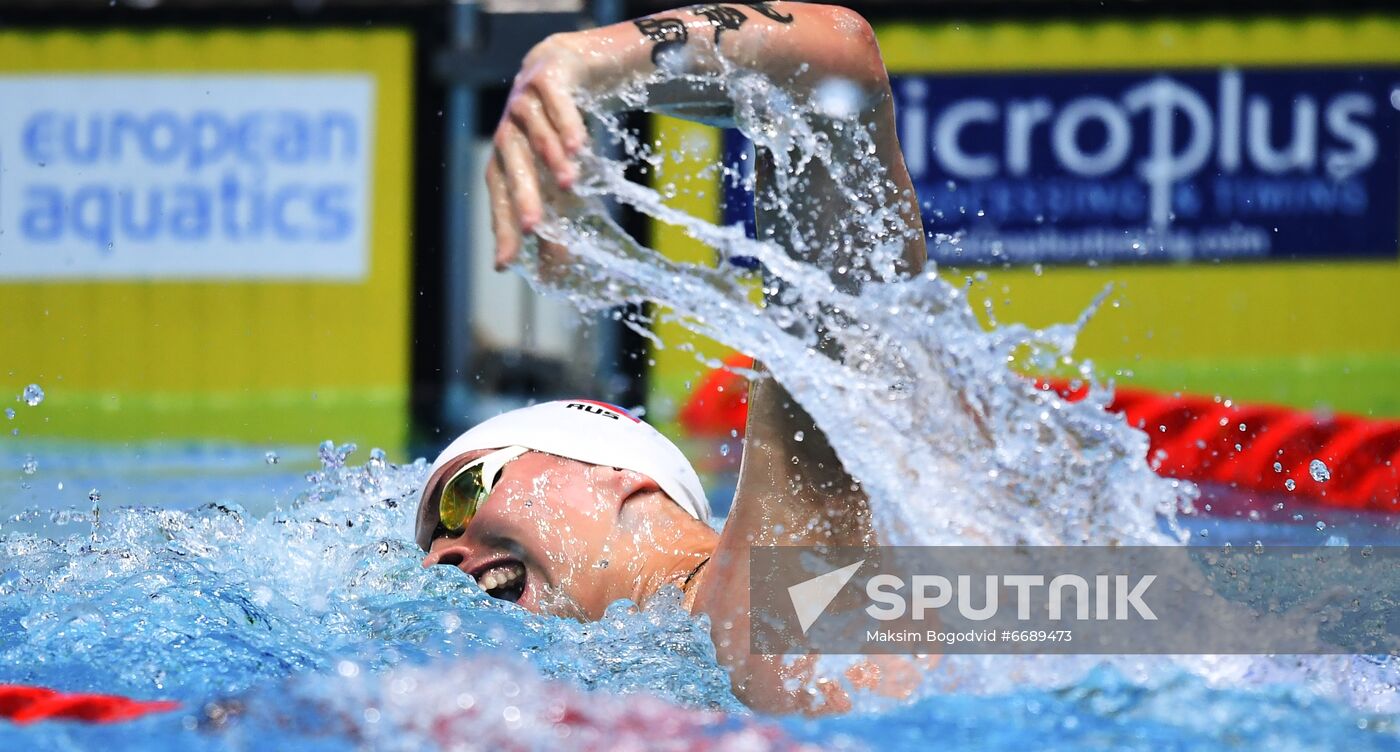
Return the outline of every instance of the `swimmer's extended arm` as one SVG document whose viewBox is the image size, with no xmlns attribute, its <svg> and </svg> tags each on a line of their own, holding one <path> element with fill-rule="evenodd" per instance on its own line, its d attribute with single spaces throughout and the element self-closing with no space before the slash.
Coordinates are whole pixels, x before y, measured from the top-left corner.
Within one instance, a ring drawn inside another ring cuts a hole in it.
<svg viewBox="0 0 1400 752">
<path fill-rule="evenodd" d="M 727 67 L 759 71 L 792 93 L 805 94 L 822 82 L 840 78 L 856 85 L 870 111 L 891 109 L 887 77 L 870 26 L 858 14 L 840 7 L 802 3 L 766 2 L 694 5 L 596 29 L 552 35 L 534 48 L 522 63 L 494 138 L 495 148 L 487 172 L 496 240 L 496 264 L 501 269 L 516 258 L 523 238 L 543 220 L 543 196 L 536 168 L 537 157 L 560 188 L 568 189 L 577 176 L 574 158 L 585 146 L 589 134 L 576 104 L 579 95 L 592 95 L 621 110 L 630 106 L 609 97 L 637 82 L 648 83 L 645 108 L 712 123 L 728 119 L 732 102 L 720 75 Z M 656 80 L 657 65 L 688 75 L 684 82 Z M 922 245 L 915 254 L 922 264 Z"/>
<path fill-rule="evenodd" d="M 582 91 L 601 97 L 639 81 L 648 82 L 646 107 L 709 123 L 728 118 L 731 102 L 722 74 L 726 66 L 757 70 L 792 93 L 805 98 L 820 83 L 837 78 L 856 85 L 857 121 L 871 133 L 876 157 L 885 167 L 896 197 L 903 197 L 903 263 L 896 274 L 921 271 L 926 256 L 920 220 L 896 135 L 889 81 L 871 28 L 859 15 L 839 7 L 776 2 L 693 6 L 603 28 L 552 37 L 528 55 L 495 138 L 495 156 L 488 170 L 499 266 L 510 262 L 544 213 L 535 162 L 537 156 L 561 188 L 568 188 L 576 176 L 572 158 L 588 137 L 573 98 Z M 780 661 L 749 653 L 749 548 L 755 545 L 873 545 L 867 497 L 851 478 L 809 415 L 770 377 L 753 383 L 743 463 L 734 505 L 717 550 L 696 582 L 694 607 L 711 616 L 719 659 L 731 668 L 736 693 L 752 707 L 777 712 L 817 709 L 826 700 L 839 707 L 846 697 L 840 688 L 827 684 L 814 694 L 792 690 L 789 680 L 807 678 Z M 804 218 L 803 236 L 848 239 L 805 261 L 829 265 L 835 284 L 854 288 L 864 253 L 890 238 L 865 237 L 851 226 L 836 181 L 824 180 L 820 165 L 810 166 L 809 189 L 789 198 L 788 216 Z M 781 218 L 761 200 L 773 177 L 773 156 L 760 152 L 757 173 L 759 236 L 776 240 L 789 236 Z M 835 161 L 858 145 L 836 128 L 826 129 Z M 673 66 L 688 75 L 683 85 L 655 82 L 656 65 Z"/>
</svg>

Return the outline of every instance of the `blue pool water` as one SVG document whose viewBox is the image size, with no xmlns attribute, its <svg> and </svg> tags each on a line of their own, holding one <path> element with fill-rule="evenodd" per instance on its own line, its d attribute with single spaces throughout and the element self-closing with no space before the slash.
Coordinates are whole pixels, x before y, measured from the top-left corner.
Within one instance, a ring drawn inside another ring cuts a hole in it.
<svg viewBox="0 0 1400 752">
<path fill-rule="evenodd" d="M 756 717 L 734 700 L 703 626 L 670 601 L 638 614 L 621 603 L 599 624 L 532 615 L 486 596 L 455 569 L 422 570 L 411 536 L 413 503 L 424 466 L 366 460 L 363 450 L 304 474 L 309 451 L 281 451 L 278 465 L 267 465 L 261 449 L 171 448 L 95 452 L 53 445 L 1 456 L 7 468 L 32 454 L 40 465 L 32 475 L 12 470 L 0 483 L 0 681 L 178 700 L 182 710 L 106 728 L 59 722 L 20 727 L 0 722 L 0 749 L 253 749 L 346 749 L 613 748 L 630 740 L 644 748 L 787 748 L 804 743 L 824 747 L 886 749 L 1165 749 L 1400 750 L 1392 687 L 1350 687 L 1350 696 L 1317 683 L 1317 675 L 1396 674 L 1379 660 L 1345 657 L 1261 679 L 1257 666 L 1245 682 L 1159 660 L 1105 662 L 1090 658 L 1037 667 L 994 656 L 965 664 L 961 671 L 1024 671 L 1024 682 L 966 682 L 964 689 L 931 687 L 912 703 L 871 703 L 850 716 L 815 719 Z M 1214 542 L 1315 542 L 1318 535 L 1379 542 L 1400 542 L 1393 520 L 1335 517 L 1319 532 L 1311 515 L 1303 522 L 1249 521 L 1249 509 L 1237 508 L 1217 517 L 1188 518 L 1194 538 Z M 87 494 L 95 486 L 102 492 L 95 524 Z"/>
</svg>

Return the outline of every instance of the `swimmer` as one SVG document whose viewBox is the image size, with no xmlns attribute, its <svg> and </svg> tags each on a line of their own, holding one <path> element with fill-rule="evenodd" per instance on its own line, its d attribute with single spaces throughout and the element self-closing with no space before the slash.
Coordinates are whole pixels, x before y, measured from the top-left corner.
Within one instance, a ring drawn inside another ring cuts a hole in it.
<svg viewBox="0 0 1400 752">
<path fill-rule="evenodd" d="M 735 694 L 753 707 L 773 711 L 813 710 L 813 702 L 839 699 L 839 689 L 792 692 L 793 667 L 749 651 L 749 547 L 793 545 L 874 546 L 868 499 L 807 413 L 770 377 L 752 383 L 744 453 L 733 507 L 721 532 L 710 526 L 710 508 L 696 474 L 680 451 L 659 433 L 617 406 L 583 400 L 543 403 L 489 419 L 452 442 L 434 462 L 418 508 L 416 539 L 427 552 L 423 565 L 453 565 L 474 578 L 487 593 L 533 610 L 595 620 L 619 598 L 644 605 L 668 585 L 681 589 L 687 609 L 709 616 L 719 661 L 730 669 Z M 648 109 L 712 124 L 725 121 L 731 104 L 722 73 L 729 66 L 758 71 L 799 99 L 809 98 L 820 83 L 838 79 L 852 84 L 859 111 L 854 117 L 873 135 L 876 153 L 901 196 L 914 196 L 898 143 L 888 77 L 871 28 L 858 14 L 844 8 L 787 2 L 696 5 L 606 27 L 551 36 L 526 55 L 494 138 L 495 149 L 487 173 L 499 270 L 515 261 L 524 240 L 543 222 L 546 197 L 567 192 L 579 175 L 575 160 L 589 138 L 577 101 L 582 95 L 598 100 L 629 85 L 647 85 Z M 792 216 L 810 217 L 809 237 L 839 237 L 844 229 L 836 183 L 816 177 L 790 208 Z M 917 207 L 907 200 L 896 240 L 903 243 L 901 275 L 921 271 L 926 254 Z M 876 236 L 821 262 L 863 269 L 862 254 L 891 238 Z M 760 238 L 788 238 L 779 218 L 759 200 L 757 223 Z M 758 192 L 773 181 L 773 159 L 761 152 L 755 169 Z M 687 75 L 683 85 L 656 82 L 659 64 Z M 839 128 L 825 129 L 835 151 L 856 148 Z"/>
</svg>

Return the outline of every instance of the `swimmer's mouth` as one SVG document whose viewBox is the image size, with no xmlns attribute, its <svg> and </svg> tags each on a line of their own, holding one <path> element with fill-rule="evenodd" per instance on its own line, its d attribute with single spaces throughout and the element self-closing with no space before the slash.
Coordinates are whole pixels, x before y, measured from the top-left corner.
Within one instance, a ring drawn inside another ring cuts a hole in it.
<svg viewBox="0 0 1400 752">
<path fill-rule="evenodd" d="M 514 603 L 519 601 L 524 593 L 527 582 L 526 566 L 518 560 L 508 559 L 489 563 L 472 573 L 473 577 L 489 596 Z"/>
</svg>

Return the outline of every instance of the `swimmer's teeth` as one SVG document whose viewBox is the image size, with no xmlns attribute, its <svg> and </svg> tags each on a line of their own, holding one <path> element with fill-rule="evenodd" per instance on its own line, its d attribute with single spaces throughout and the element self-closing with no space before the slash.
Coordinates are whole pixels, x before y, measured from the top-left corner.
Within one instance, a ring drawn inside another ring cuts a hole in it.
<svg viewBox="0 0 1400 752">
<path fill-rule="evenodd" d="M 511 584 L 524 575 L 524 566 L 518 563 L 509 563 L 503 565 L 492 567 L 482 574 L 478 582 L 482 589 L 488 591 L 504 587 Z"/>
</svg>

